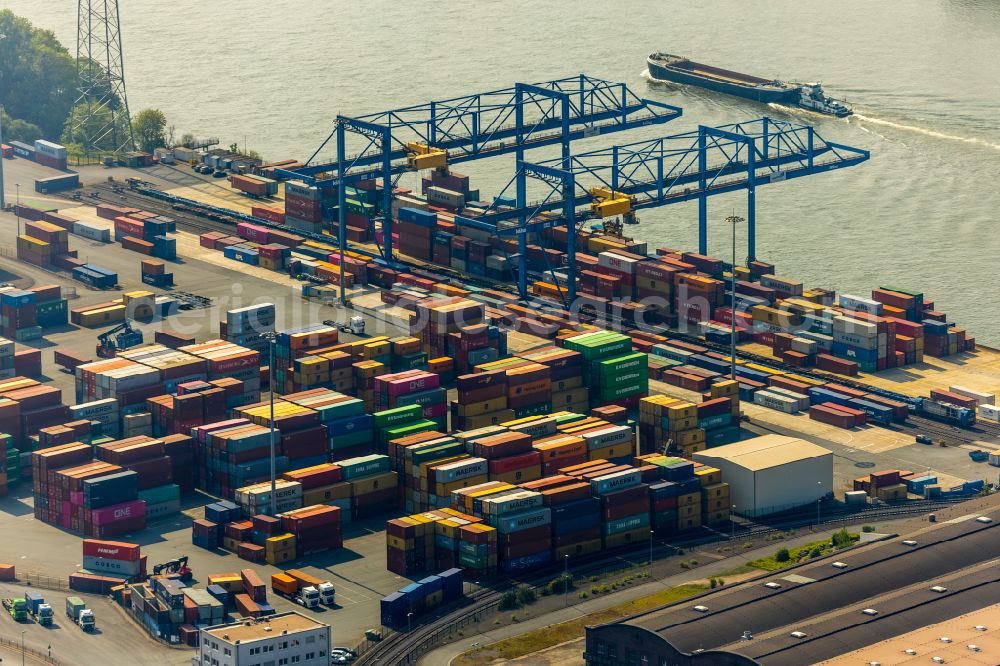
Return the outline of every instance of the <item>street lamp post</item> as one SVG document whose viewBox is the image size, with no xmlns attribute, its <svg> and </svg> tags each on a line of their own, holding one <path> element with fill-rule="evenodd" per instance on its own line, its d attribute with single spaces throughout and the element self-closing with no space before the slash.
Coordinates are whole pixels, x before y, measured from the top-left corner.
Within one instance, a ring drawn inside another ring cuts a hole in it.
<svg viewBox="0 0 1000 666">
<path fill-rule="evenodd" d="M 731 507 L 731 517 L 732 535 L 732 539 L 735 539 L 735 514 L 736 506 L 734 503 Z"/>
<path fill-rule="evenodd" d="M 270 441 L 270 463 L 271 497 L 270 501 L 271 517 L 276 516 L 276 448 L 275 437 L 276 433 L 275 420 L 275 347 L 276 343 L 274 336 L 268 337 L 269 353 L 269 409 L 270 431 L 269 439 Z"/>
<path fill-rule="evenodd" d="M 653 570 L 652 566 L 653 562 L 653 544 L 654 530 L 651 529 L 649 532 L 649 575 L 651 580 L 653 577 Z"/>
<path fill-rule="evenodd" d="M 563 578 L 564 596 L 564 607 L 568 606 L 568 588 L 569 582 L 568 569 L 568 565 L 569 555 L 565 553 L 564 558 L 564 574 Z"/>
<path fill-rule="evenodd" d="M 408 632 L 406 633 L 410 633 L 412 629 L 412 625 L 411 621 L 413 614 L 412 612 L 408 612 L 407 614 Z"/>
<path fill-rule="evenodd" d="M 21 233 L 21 227 L 19 209 L 19 195 L 20 183 L 15 183 L 16 191 L 16 202 L 15 211 L 17 219 L 17 232 L 20 237 Z"/>
<path fill-rule="evenodd" d="M 24 639 L 26 631 L 22 629 L 21 634 L 21 638 L 22 666 L 24 666 L 25 662 L 25 641 Z"/>
<path fill-rule="evenodd" d="M 736 225 L 745 221 L 744 218 L 737 216 L 735 213 L 725 219 L 732 225 L 732 251 L 731 280 L 730 284 L 731 294 L 730 304 L 731 314 L 730 337 L 731 371 L 731 379 L 736 381 L 736 270 Z"/>
<path fill-rule="evenodd" d="M 820 522 L 820 513 L 821 501 L 822 497 L 820 495 L 817 499 L 817 519 L 816 523 L 818 529 Z M 820 487 L 822 486 L 822 482 L 820 481 L 816 483 Z"/>
</svg>

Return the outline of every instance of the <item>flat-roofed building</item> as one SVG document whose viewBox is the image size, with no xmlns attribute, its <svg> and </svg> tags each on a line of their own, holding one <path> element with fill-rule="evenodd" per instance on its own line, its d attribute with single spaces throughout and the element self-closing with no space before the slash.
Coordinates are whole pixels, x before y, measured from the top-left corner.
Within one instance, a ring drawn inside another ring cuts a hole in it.
<svg viewBox="0 0 1000 666">
<path fill-rule="evenodd" d="M 298 613 L 290 612 L 257 619 L 248 618 L 241 621 L 202 629 L 200 633 L 199 655 L 192 659 L 192 666 L 330 666 L 330 627 Z"/>
</svg>

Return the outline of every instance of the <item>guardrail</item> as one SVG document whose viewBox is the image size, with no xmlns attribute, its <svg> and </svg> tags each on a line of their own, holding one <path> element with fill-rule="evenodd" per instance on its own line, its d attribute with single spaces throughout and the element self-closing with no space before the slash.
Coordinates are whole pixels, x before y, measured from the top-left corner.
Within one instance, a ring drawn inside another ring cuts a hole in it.
<svg viewBox="0 0 1000 666">
<path fill-rule="evenodd" d="M 43 652 L 23 645 L 22 641 L 17 639 L 9 639 L 5 637 L 0 637 L 0 647 L 4 647 L 21 652 L 23 656 L 30 656 L 32 660 L 45 664 L 50 664 L 59 666 L 63 663 L 53 658 L 50 653 Z"/>
<path fill-rule="evenodd" d="M 28 572 L 17 578 L 29 586 L 59 591 L 69 591 L 70 589 L 68 578 L 64 578 L 51 576 L 37 572 Z"/>
</svg>

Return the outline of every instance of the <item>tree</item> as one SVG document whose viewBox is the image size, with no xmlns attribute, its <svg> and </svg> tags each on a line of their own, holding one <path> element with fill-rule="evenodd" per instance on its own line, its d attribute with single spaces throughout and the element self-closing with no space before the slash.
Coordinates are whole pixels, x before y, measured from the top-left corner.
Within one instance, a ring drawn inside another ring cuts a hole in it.
<svg viewBox="0 0 1000 666">
<path fill-rule="evenodd" d="M 0 123 L 2 123 L 3 138 L 4 142 L 15 141 L 20 141 L 31 145 L 35 140 L 43 137 L 42 130 L 36 125 L 20 119 L 14 119 L 0 107 Z"/>
<path fill-rule="evenodd" d="M 790 560 L 790 554 L 788 548 L 782 547 L 776 552 L 775 559 L 778 562 L 786 562 Z"/>
<path fill-rule="evenodd" d="M 161 110 L 152 108 L 143 110 L 137 113 L 132 120 L 133 135 L 139 149 L 150 154 L 157 148 L 166 145 L 166 135 L 167 119 Z"/>
<path fill-rule="evenodd" d="M 118 127 L 110 128 L 112 120 L 115 116 L 110 108 L 95 101 L 89 101 L 74 107 L 66 120 L 61 140 L 75 152 L 88 148 L 97 151 L 113 151 L 118 149 L 122 139 L 127 133 L 127 128 L 122 122 Z M 83 121 L 88 105 L 93 112 L 86 123 L 86 127 L 77 128 Z M 93 145 L 88 147 L 83 145 L 86 135 L 92 137 L 94 141 Z M 102 128 L 107 128 L 106 132 L 100 135 Z"/>
<path fill-rule="evenodd" d="M 850 546 L 852 542 L 851 536 L 845 527 L 834 533 L 832 537 L 832 543 L 835 548 L 842 549 Z"/>
<path fill-rule="evenodd" d="M 51 31 L 35 28 L 27 19 L 17 16 L 9 9 L 0 10 L 0 34 L 5 35 L 0 41 L 0 104 L 11 118 L 10 129 L 5 122 L 5 129 L 13 135 L 13 128 L 18 127 L 19 131 L 30 128 L 17 125 L 18 120 L 37 128 L 40 135 L 53 139 L 59 136 L 77 94 L 78 80 L 76 63 L 66 48 L 62 46 Z"/>
</svg>

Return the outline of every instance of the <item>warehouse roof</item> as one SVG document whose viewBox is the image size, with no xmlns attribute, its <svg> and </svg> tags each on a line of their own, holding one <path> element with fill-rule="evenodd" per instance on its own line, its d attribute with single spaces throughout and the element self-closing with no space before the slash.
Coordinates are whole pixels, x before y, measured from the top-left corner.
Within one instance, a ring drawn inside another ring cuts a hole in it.
<svg viewBox="0 0 1000 666">
<path fill-rule="evenodd" d="M 835 558 L 827 558 L 701 597 L 697 602 L 682 603 L 641 614 L 623 622 L 655 633 L 681 653 L 702 649 L 729 649 L 770 664 L 758 650 L 766 648 L 765 632 L 775 632 L 781 640 L 788 639 L 788 633 L 810 622 L 822 624 L 842 609 L 883 597 L 886 609 L 900 590 L 912 586 L 901 607 L 894 621 L 871 624 L 867 629 L 851 631 L 851 626 L 865 624 L 855 615 L 847 622 L 811 634 L 819 638 L 822 633 L 834 632 L 824 654 L 831 657 L 906 632 L 943 617 L 961 614 L 988 605 L 980 591 L 994 593 L 998 584 L 978 578 L 964 586 L 957 580 L 967 574 L 998 580 L 997 566 L 983 568 L 981 564 L 1000 557 L 997 514 L 994 510 L 994 523 L 979 522 L 971 516 L 910 535 L 854 549 L 837 555 L 836 559 L 846 564 L 846 568 L 832 566 Z M 762 639 L 746 643 L 737 643 L 742 631 L 749 630 Z M 918 608 L 938 607 L 938 615 L 926 621 Z M 938 583 L 950 588 L 945 594 L 929 589 Z M 798 663 L 811 663 L 811 659 L 798 652 Z M 776 583 L 780 587 L 764 587 L 767 582 Z M 708 610 L 694 610 L 695 603 Z"/>
<path fill-rule="evenodd" d="M 255 620 L 247 619 L 243 621 L 209 628 L 204 630 L 214 637 L 232 644 L 237 641 L 244 642 L 272 637 L 283 634 L 292 634 L 329 626 L 296 612 L 289 612 Z"/>
<path fill-rule="evenodd" d="M 820 446 L 798 438 L 773 434 L 769 434 L 714 448 L 693 454 L 695 459 L 702 462 L 714 460 L 725 460 L 753 471 L 758 471 L 798 461 L 817 458 L 833 454 L 832 452 Z"/>
<path fill-rule="evenodd" d="M 921 628 L 911 632 L 821 662 L 820 666 L 845 666 L 875 662 L 896 664 L 902 666 L 913 664 L 927 664 L 932 656 L 939 656 L 948 664 L 989 664 L 1000 663 L 1000 603 L 989 607 Z M 942 641 L 944 637 L 951 638 L 950 644 Z"/>
</svg>

